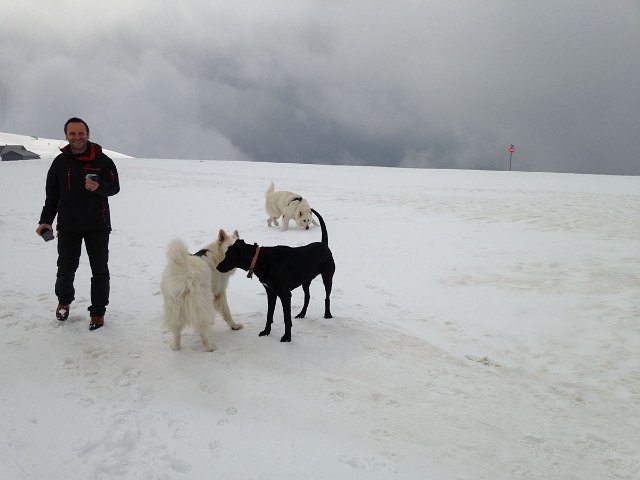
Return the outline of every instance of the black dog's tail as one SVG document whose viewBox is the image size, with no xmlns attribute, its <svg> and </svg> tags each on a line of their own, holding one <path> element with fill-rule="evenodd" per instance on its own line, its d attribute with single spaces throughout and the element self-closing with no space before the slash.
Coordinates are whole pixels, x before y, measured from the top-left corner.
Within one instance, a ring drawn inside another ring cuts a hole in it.
<svg viewBox="0 0 640 480">
<path fill-rule="evenodd" d="M 313 214 L 317 217 L 320 223 L 322 232 L 322 243 L 326 245 L 328 245 L 328 236 L 326 226 L 322 217 L 317 211 L 312 208 L 311 210 Z"/>
</svg>

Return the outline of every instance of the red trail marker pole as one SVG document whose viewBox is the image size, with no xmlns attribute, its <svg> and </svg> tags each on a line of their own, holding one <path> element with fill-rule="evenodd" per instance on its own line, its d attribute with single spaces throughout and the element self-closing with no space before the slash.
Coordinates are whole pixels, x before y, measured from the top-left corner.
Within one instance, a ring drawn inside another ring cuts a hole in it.
<svg viewBox="0 0 640 480">
<path fill-rule="evenodd" d="M 509 153 L 509 171 L 511 171 L 512 161 L 512 156 L 513 154 L 516 150 L 515 146 L 512 143 L 508 149 Z"/>
</svg>

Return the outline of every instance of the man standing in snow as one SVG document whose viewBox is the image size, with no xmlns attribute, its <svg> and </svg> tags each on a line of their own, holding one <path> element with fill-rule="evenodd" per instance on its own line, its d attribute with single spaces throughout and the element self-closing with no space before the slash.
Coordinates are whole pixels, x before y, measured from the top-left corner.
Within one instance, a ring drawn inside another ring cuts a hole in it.
<svg viewBox="0 0 640 480">
<path fill-rule="evenodd" d="M 57 214 L 58 250 L 57 272 L 55 291 L 59 301 L 56 311 L 57 320 L 63 321 L 68 318 L 70 305 L 75 297 L 74 280 L 80 257 L 82 242 L 84 241 L 92 272 L 91 283 L 91 304 L 88 308 L 90 315 L 90 331 L 103 327 L 106 308 L 109 302 L 110 279 L 108 265 L 108 246 L 111 227 L 108 197 L 117 194 L 120 189 L 117 170 L 113 160 L 103 153 L 100 145 L 89 141 L 89 127 L 83 120 L 73 117 L 65 123 L 64 130 L 66 139 L 69 143 L 53 161 L 48 172 L 46 182 L 46 196 L 36 233 L 41 236 L 51 233 L 53 220 Z"/>
</svg>

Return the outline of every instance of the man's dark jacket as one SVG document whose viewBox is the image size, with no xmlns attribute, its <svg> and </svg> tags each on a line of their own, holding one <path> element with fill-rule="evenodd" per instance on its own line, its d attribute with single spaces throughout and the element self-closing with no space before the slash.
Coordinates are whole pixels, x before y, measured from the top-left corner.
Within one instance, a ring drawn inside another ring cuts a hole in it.
<svg viewBox="0 0 640 480">
<path fill-rule="evenodd" d="M 114 163 L 102 150 L 101 146 L 92 142 L 87 142 L 87 148 L 83 154 L 77 155 L 72 153 L 69 144 L 61 150 L 61 154 L 54 159 L 47 174 L 45 204 L 42 211 L 39 224 L 52 224 L 57 213 L 57 231 L 83 233 L 93 231 L 111 231 L 111 224 L 108 197 L 117 194 L 120 188 L 117 170 Z M 85 178 L 86 174 L 98 174 L 99 188 L 93 193 L 85 188 Z"/>
</svg>

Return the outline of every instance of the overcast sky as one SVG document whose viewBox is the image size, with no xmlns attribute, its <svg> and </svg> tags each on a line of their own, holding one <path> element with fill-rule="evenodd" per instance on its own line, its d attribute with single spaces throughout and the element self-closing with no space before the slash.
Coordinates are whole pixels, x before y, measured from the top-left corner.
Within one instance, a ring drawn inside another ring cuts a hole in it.
<svg viewBox="0 0 640 480">
<path fill-rule="evenodd" d="M 529 1 L 425 0 L 351 1 L 329 0 L 186 0 L 167 2 L 156 0 L 96 1 L 0 0 L 0 131 L 61 139 L 64 120 L 78 115 L 89 123 L 93 140 L 109 149 L 139 157 L 248 160 L 485 169 L 507 169 L 509 144 L 516 144 L 513 169 L 587 173 L 640 174 L 640 0 L 541 0 Z"/>
</svg>

